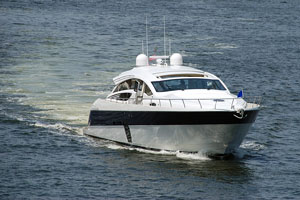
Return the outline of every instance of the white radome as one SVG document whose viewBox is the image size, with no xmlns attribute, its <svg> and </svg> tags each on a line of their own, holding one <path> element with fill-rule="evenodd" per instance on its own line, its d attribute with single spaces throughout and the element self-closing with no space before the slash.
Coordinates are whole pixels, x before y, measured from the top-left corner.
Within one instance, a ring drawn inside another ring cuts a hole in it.
<svg viewBox="0 0 300 200">
<path fill-rule="evenodd" d="M 176 53 L 174 53 L 170 58 L 170 65 L 175 66 L 179 66 L 183 65 L 183 59 L 181 55 L 182 54 Z"/>
<path fill-rule="evenodd" d="M 139 54 L 136 58 L 136 66 L 140 67 L 143 66 L 147 66 L 148 64 L 148 57 L 144 54 Z"/>
</svg>

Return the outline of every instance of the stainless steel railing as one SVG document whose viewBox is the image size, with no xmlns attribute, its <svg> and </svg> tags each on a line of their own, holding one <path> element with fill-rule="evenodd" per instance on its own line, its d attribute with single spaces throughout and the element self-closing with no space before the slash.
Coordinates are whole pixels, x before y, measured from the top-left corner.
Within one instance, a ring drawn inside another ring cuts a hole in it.
<svg viewBox="0 0 300 200">
<path fill-rule="evenodd" d="M 241 108 L 241 106 L 245 108 L 253 108 L 258 107 L 260 106 L 262 101 L 262 97 L 258 96 L 253 96 L 255 97 L 239 98 L 213 98 L 209 99 L 205 98 L 201 99 L 176 99 L 154 98 L 141 98 L 143 97 L 137 98 L 113 98 L 105 99 L 112 102 L 114 102 L 126 104 L 134 104 L 148 106 L 170 107 L 172 108 L 176 107 L 177 108 L 193 108 L 197 107 L 201 109 L 211 108 L 216 109 L 229 109 L 231 110 L 236 108 L 238 104 Z"/>
</svg>

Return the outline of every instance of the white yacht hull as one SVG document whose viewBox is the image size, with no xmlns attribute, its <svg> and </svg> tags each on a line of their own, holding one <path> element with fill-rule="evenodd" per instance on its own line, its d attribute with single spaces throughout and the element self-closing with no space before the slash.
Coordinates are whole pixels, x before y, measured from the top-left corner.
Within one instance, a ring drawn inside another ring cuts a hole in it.
<svg viewBox="0 0 300 200">
<path fill-rule="evenodd" d="M 228 154 L 233 152 L 239 147 L 252 124 L 253 123 L 243 123 L 241 124 L 211 124 L 189 125 L 130 125 L 126 127 L 122 125 L 89 126 L 85 131 L 85 134 L 94 137 L 113 141 L 133 146 L 137 146 L 145 148 L 161 150 L 194 152 L 199 152 L 206 153 L 210 155 L 221 154 Z"/>
<path fill-rule="evenodd" d="M 217 109 L 205 110 L 201 108 L 175 108 L 152 106 L 146 106 L 130 104 L 123 104 L 112 102 L 97 100 L 90 112 L 89 121 L 89 125 L 85 131 L 85 134 L 90 136 L 113 141 L 127 145 L 157 150 L 179 151 L 190 152 L 199 152 L 206 153 L 210 155 L 219 154 L 229 154 L 236 150 L 242 142 L 249 129 L 254 122 L 259 111 L 258 108 L 249 108 L 240 113 L 234 110 Z"/>
</svg>

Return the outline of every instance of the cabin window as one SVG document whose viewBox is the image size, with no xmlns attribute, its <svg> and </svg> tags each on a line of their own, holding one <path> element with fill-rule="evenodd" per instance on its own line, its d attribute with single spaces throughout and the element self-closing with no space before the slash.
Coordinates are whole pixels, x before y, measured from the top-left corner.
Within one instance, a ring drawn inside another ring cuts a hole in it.
<svg viewBox="0 0 300 200">
<path fill-rule="evenodd" d="M 145 85 L 145 93 L 149 96 L 153 95 L 153 94 L 149 87 L 147 87 L 149 86 L 144 83 Z"/>
<path fill-rule="evenodd" d="M 144 92 L 145 93 L 149 96 L 153 94 L 151 90 L 150 89 L 147 84 L 140 80 L 136 79 L 131 79 L 126 81 L 125 81 L 121 83 L 114 89 L 113 93 L 118 92 L 124 90 L 129 90 L 131 89 L 135 91 L 135 92 L 144 90 L 143 89 L 143 84 L 145 85 Z"/>
<path fill-rule="evenodd" d="M 219 80 L 203 79 L 171 79 L 173 80 L 157 81 L 152 82 L 152 83 L 154 87 L 157 92 L 164 92 L 178 90 L 198 89 L 204 89 L 211 90 L 209 89 L 220 90 L 226 90 L 225 88 Z"/>
</svg>

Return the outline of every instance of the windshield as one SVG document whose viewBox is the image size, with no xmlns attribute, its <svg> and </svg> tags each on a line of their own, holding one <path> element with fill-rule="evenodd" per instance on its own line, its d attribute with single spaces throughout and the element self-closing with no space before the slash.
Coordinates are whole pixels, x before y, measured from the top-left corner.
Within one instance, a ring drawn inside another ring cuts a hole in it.
<svg viewBox="0 0 300 200">
<path fill-rule="evenodd" d="M 191 79 L 176 79 L 161 81 L 156 81 L 152 82 L 152 83 L 154 87 L 157 92 L 164 92 L 178 90 L 200 89 L 206 89 L 211 90 L 209 89 L 220 90 L 226 90 L 219 80 L 203 79 L 193 79 L 189 78 Z"/>
</svg>

